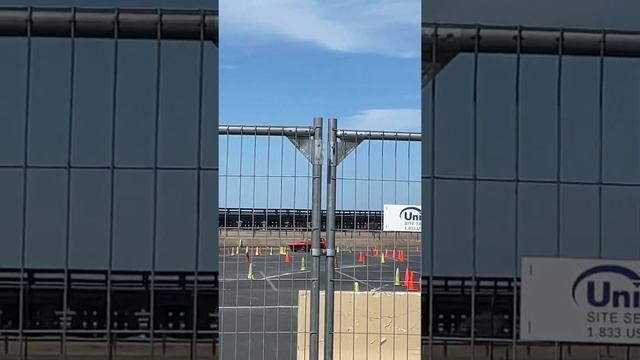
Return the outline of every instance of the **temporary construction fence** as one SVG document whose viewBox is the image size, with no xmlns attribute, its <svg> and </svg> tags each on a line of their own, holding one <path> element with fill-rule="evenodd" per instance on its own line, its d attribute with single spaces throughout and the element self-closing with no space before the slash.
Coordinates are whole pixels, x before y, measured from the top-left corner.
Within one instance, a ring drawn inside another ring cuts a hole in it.
<svg viewBox="0 0 640 360">
<path fill-rule="evenodd" d="M 224 252 L 220 259 L 222 280 L 221 303 L 221 357 L 226 358 L 295 358 L 296 318 L 296 290 L 301 289 L 318 288 L 319 256 L 314 258 L 292 251 L 309 248 L 320 241 L 319 222 L 322 120 L 316 119 L 313 127 L 278 127 L 220 126 L 220 206 L 227 208 L 250 208 L 252 215 L 248 227 L 238 218 L 236 228 L 220 228 L 219 243 Z M 256 226 L 256 208 L 264 209 L 268 215 L 271 209 L 281 209 L 298 207 L 313 210 L 314 215 L 306 219 L 307 226 L 291 236 L 285 236 L 281 228 L 272 231 L 267 225 L 272 219 L 266 217 L 260 227 Z M 290 245 L 295 242 L 300 244 L 297 249 Z M 290 140 L 295 146 L 284 146 Z"/>
<path fill-rule="evenodd" d="M 424 144 L 423 170 L 425 219 L 423 267 L 424 354 L 427 359 L 564 359 L 638 358 L 638 345 L 616 345 L 604 343 L 541 343 L 521 340 L 519 324 L 520 306 L 520 263 L 523 256 L 580 257 L 619 259 L 638 259 L 638 188 L 640 184 L 638 118 L 639 32 L 601 29 L 561 29 L 424 23 L 422 30 L 423 60 L 423 131 L 428 134 Z"/>
<path fill-rule="evenodd" d="M 209 189 L 217 187 L 217 158 L 206 154 L 215 145 L 217 120 L 217 10 L 193 10 L 0 7 L 0 47 L 3 58 L 0 74 L 0 248 L 0 357 L 14 359 L 128 359 L 132 358 L 169 359 L 217 359 L 217 315 L 218 289 L 216 223 L 204 219 L 216 218 L 217 198 Z M 189 102 L 181 101 L 186 93 L 192 95 Z"/>
<path fill-rule="evenodd" d="M 380 222 L 383 204 L 419 205 L 420 182 L 415 164 L 419 162 L 419 147 L 410 144 L 421 139 L 421 134 L 339 130 L 335 119 L 330 119 L 327 140 L 326 174 L 322 174 L 323 156 L 323 119 L 315 118 L 313 127 L 219 126 L 221 159 L 220 206 L 226 210 L 221 214 L 220 245 L 224 250 L 220 261 L 222 269 L 221 357 L 258 359 L 327 358 L 351 358 L 355 355 L 373 358 L 419 358 L 420 318 L 419 298 L 420 274 L 419 233 L 383 232 Z M 307 224 L 305 228 L 284 226 L 282 218 L 270 220 L 269 215 L 282 217 L 289 213 L 291 224 Z M 336 229 L 336 221 L 354 226 Z M 323 194 L 327 204 L 322 221 Z M 336 219 L 336 213 L 353 219 Z M 327 185 L 324 191 L 321 186 L 323 175 Z M 307 217 L 302 220 L 294 218 L 296 213 Z M 356 326 L 365 319 L 369 326 Z M 381 300 L 381 295 L 392 300 Z M 352 153 L 351 159 L 343 162 Z"/>
</svg>

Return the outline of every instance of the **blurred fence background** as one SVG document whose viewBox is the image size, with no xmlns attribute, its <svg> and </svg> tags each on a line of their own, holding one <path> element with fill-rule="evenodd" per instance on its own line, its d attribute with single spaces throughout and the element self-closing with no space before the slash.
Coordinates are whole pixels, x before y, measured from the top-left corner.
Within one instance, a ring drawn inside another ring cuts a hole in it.
<svg viewBox="0 0 640 360">
<path fill-rule="evenodd" d="M 640 33 L 597 29 L 565 29 L 424 23 L 423 28 L 423 129 L 425 133 L 423 167 L 425 219 L 423 269 L 423 352 L 428 359 L 571 359 L 638 358 L 638 346 L 523 342 L 519 334 L 519 311 L 520 259 L 525 256 L 576 257 L 619 259 L 638 259 L 640 181 L 638 109 L 640 67 L 638 62 Z"/>
<path fill-rule="evenodd" d="M 15 359 L 210 359 L 217 358 L 218 267 L 216 239 L 217 213 L 217 160 L 215 156 L 217 116 L 217 10 L 196 10 L 0 7 L 0 109 L 0 331 L 0 358 Z"/>
</svg>

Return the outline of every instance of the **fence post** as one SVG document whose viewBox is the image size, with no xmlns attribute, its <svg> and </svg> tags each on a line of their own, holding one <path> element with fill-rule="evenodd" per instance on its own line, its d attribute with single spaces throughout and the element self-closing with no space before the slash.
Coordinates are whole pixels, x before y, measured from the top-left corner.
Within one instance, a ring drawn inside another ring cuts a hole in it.
<svg viewBox="0 0 640 360">
<path fill-rule="evenodd" d="M 311 310 L 310 329 L 310 360 L 317 360 L 319 353 L 319 300 L 320 258 L 322 254 L 320 246 L 321 208 L 322 186 L 321 180 L 322 176 L 322 118 L 318 117 L 314 119 L 313 160 L 312 204 L 312 244 L 311 248 L 312 262 L 312 282 L 310 312 Z"/>
<path fill-rule="evenodd" d="M 326 225 L 327 248 L 326 255 L 326 283 L 325 302 L 326 306 L 325 319 L 325 359 L 333 359 L 334 305 L 334 270 L 335 248 L 335 220 L 336 198 L 336 175 L 337 155 L 336 151 L 337 133 L 337 120 L 333 118 L 329 120 L 327 158 L 327 202 Z"/>
</svg>

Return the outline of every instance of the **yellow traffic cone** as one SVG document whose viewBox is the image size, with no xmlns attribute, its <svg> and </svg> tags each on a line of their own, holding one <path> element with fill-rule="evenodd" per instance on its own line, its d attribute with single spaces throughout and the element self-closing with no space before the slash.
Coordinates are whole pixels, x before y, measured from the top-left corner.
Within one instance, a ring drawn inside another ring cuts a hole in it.
<svg viewBox="0 0 640 360">
<path fill-rule="evenodd" d="M 240 247 L 239 245 L 236 249 L 235 254 L 238 255 L 239 255 L 240 251 Z"/>
<path fill-rule="evenodd" d="M 241 240 L 240 238 L 238 247 L 242 247 L 242 238 Z"/>
<path fill-rule="evenodd" d="M 253 269 L 253 265 L 251 262 L 249 265 L 248 279 L 251 280 L 255 280 L 255 275 Z"/>
<path fill-rule="evenodd" d="M 336 251 L 338 253 L 340 253 L 340 248 L 341 247 L 337 246 Z"/>
<path fill-rule="evenodd" d="M 270 251 L 269 255 L 273 255 L 273 247 L 270 247 Z"/>
<path fill-rule="evenodd" d="M 231 253 L 230 254 L 231 256 L 235 255 L 235 249 L 233 246 L 231 249 Z"/>
<path fill-rule="evenodd" d="M 401 285 L 400 278 L 399 268 L 396 268 L 396 271 L 394 281 L 394 286 L 399 286 Z"/>
<path fill-rule="evenodd" d="M 384 264 L 385 262 L 385 256 L 383 252 L 381 255 L 381 264 Z"/>
<path fill-rule="evenodd" d="M 360 287 L 358 282 L 356 280 L 354 283 L 354 292 L 356 292 L 356 293 L 360 291 Z"/>
<path fill-rule="evenodd" d="M 307 271 L 306 263 L 305 258 L 306 257 L 302 257 L 301 262 L 301 266 L 300 271 Z"/>
<path fill-rule="evenodd" d="M 255 251 L 255 256 L 259 256 L 259 248 L 260 247 L 256 246 Z"/>
</svg>

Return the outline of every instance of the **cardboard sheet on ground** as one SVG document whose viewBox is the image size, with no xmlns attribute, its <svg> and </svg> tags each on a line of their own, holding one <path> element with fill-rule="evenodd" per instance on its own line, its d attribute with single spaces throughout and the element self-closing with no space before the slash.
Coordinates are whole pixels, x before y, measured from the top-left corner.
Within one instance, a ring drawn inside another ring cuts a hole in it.
<svg viewBox="0 0 640 360">
<path fill-rule="evenodd" d="M 377 292 L 373 293 L 363 292 L 341 292 L 335 291 L 334 329 L 334 359 L 392 359 L 421 359 L 421 302 L 419 293 L 393 292 Z M 297 347 L 298 359 L 309 359 L 310 291 L 306 290 L 300 290 L 298 298 L 298 326 Z M 320 335 L 319 358 L 324 358 L 325 335 L 325 320 L 323 316 L 325 305 L 325 294 L 321 291 L 320 298 Z"/>
</svg>

